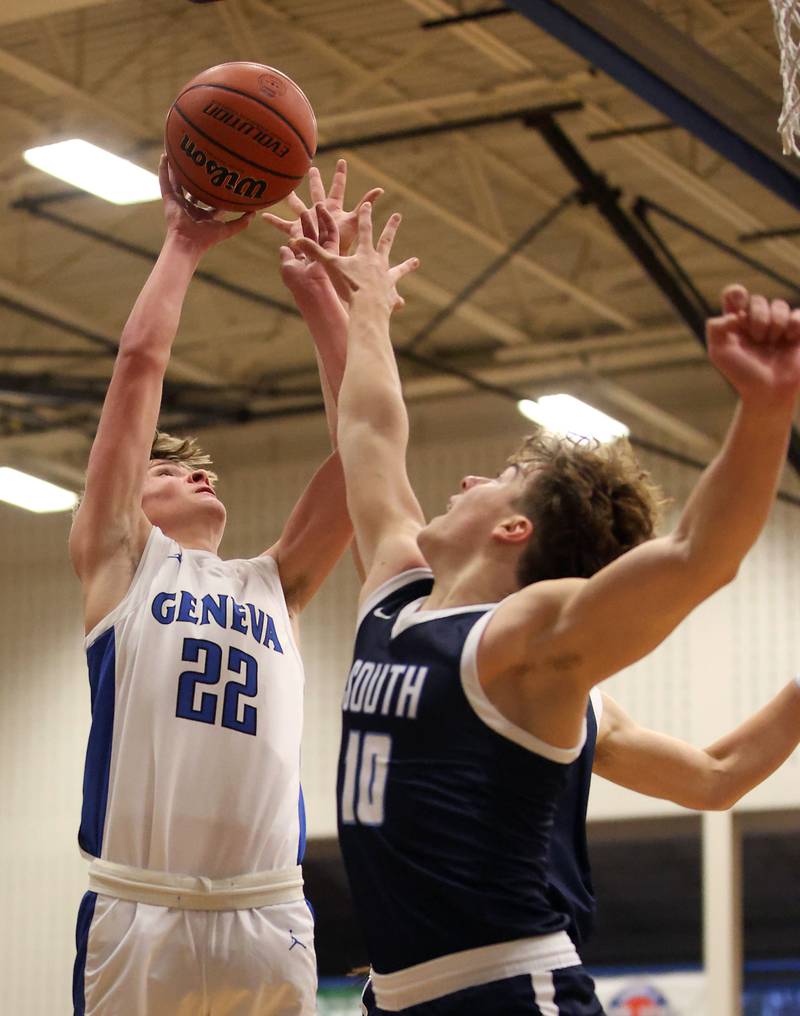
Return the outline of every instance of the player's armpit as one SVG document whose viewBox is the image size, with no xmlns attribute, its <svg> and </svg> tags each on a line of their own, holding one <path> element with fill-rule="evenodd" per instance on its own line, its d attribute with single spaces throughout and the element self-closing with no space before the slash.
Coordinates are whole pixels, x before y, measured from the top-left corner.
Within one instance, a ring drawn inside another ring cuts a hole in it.
<svg viewBox="0 0 800 1016">
<path fill-rule="evenodd" d="M 477 665 L 479 681 L 488 699 L 507 720 L 555 748 L 573 749 L 580 739 L 587 706 L 588 692 L 574 677 L 577 663 L 566 647 L 556 644 L 548 645 L 545 635 L 555 627 L 564 604 L 587 581 L 581 578 L 539 582 L 505 598 L 495 610 L 483 633 L 477 648 Z"/>
<path fill-rule="evenodd" d="M 288 609 L 293 614 L 303 610 L 351 542 L 352 528 L 347 511 L 343 472 L 339 455 L 335 451 L 319 467 L 296 503 L 277 542 L 265 552 L 276 560 Z"/>
<path fill-rule="evenodd" d="M 84 562 L 83 572 L 79 573 L 83 594 L 84 628 L 87 634 L 123 600 L 132 583 L 152 526 L 142 513 L 140 526 L 134 527 L 134 538 L 122 540 L 114 553 L 107 549 L 90 565 Z"/>
<path fill-rule="evenodd" d="M 411 519 L 399 522 L 394 529 L 385 533 L 372 552 L 371 565 L 363 584 L 359 597 L 359 605 L 363 604 L 382 584 L 394 577 L 415 568 L 427 568 L 428 564 L 418 547 L 417 538 L 420 526 L 416 521 Z"/>
</svg>

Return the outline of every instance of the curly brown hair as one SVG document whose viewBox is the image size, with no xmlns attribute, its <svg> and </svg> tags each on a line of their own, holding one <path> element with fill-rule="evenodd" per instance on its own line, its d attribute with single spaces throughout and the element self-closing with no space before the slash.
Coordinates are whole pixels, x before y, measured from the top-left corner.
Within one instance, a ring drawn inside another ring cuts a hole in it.
<svg viewBox="0 0 800 1016">
<path fill-rule="evenodd" d="M 623 440 L 603 445 L 595 441 L 554 435 L 541 429 L 527 438 L 509 459 L 509 464 L 521 466 L 529 478 L 514 506 L 533 522 L 533 534 L 518 563 L 517 578 L 521 587 L 537 581 L 569 577 L 589 577 L 630 549 L 653 537 L 664 499 L 660 491 L 637 461 L 628 442 Z"/>
<path fill-rule="evenodd" d="M 216 483 L 218 478 L 217 474 L 207 468 L 212 464 L 211 456 L 202 451 L 195 437 L 180 438 L 161 431 L 156 430 L 150 453 L 150 460 L 164 460 L 177 462 L 187 466 L 191 470 L 198 468 L 205 469 L 211 482 Z"/>
</svg>

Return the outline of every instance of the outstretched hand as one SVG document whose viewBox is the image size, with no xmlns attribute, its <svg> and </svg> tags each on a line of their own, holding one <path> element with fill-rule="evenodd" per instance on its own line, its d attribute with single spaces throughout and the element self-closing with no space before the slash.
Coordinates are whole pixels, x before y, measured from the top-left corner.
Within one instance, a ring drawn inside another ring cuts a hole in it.
<svg viewBox="0 0 800 1016">
<path fill-rule="evenodd" d="M 793 405 L 800 389 L 800 309 L 792 310 L 784 300 L 768 300 L 759 294 L 750 294 L 742 285 L 731 285 L 724 290 L 722 300 L 723 315 L 708 320 L 706 328 L 709 358 L 734 387 L 744 401 L 772 408 L 786 404 Z"/>
<path fill-rule="evenodd" d="M 168 234 L 184 242 L 200 256 L 213 246 L 241 232 L 248 227 L 254 216 L 255 212 L 248 212 L 233 220 L 223 222 L 220 218 L 221 213 L 213 209 L 205 210 L 192 205 L 182 194 L 172 178 L 166 156 L 162 154 L 159 165 L 158 173 Z"/>
<path fill-rule="evenodd" d="M 391 215 L 375 245 L 373 238 L 372 204 L 364 201 L 359 210 L 357 244 L 353 255 L 340 255 L 340 243 L 337 225 L 333 217 L 322 204 L 317 205 L 318 241 L 305 236 L 290 240 L 291 249 L 320 264 L 325 270 L 340 298 L 348 305 L 352 304 L 357 294 L 368 297 L 386 308 L 389 313 L 402 307 L 405 301 L 397 292 L 397 283 L 405 276 L 419 267 L 419 258 L 413 257 L 393 267 L 388 262 L 395 237 L 401 221 L 399 213 Z"/>
<path fill-rule="evenodd" d="M 287 203 L 296 216 L 293 220 L 283 219 L 269 212 L 262 213 L 262 218 L 291 239 L 296 239 L 303 235 L 302 219 L 304 214 L 309 214 L 313 217 L 316 229 L 316 208 L 321 204 L 330 214 L 337 226 L 339 235 L 340 253 L 348 254 L 357 235 L 359 210 L 367 202 L 373 204 L 384 193 L 381 187 L 372 188 L 365 193 L 351 211 L 344 210 L 344 201 L 347 179 L 347 160 L 339 159 L 336 166 L 329 190 L 326 192 L 319 170 L 312 166 L 308 174 L 311 205 L 307 207 L 294 191 L 288 196 Z"/>
</svg>

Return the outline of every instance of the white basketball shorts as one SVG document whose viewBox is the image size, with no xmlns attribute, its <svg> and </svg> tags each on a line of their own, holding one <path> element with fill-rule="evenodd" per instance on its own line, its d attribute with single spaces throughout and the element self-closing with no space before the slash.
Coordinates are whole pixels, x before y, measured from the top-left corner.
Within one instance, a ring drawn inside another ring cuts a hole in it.
<svg viewBox="0 0 800 1016">
<path fill-rule="evenodd" d="M 312 1016 L 316 1011 L 317 974 L 313 940 L 313 915 L 304 899 L 256 908 L 220 911 L 180 909 L 125 900 L 88 891 L 82 901 L 77 924 L 77 952 L 73 984 L 74 1016 Z"/>
</svg>

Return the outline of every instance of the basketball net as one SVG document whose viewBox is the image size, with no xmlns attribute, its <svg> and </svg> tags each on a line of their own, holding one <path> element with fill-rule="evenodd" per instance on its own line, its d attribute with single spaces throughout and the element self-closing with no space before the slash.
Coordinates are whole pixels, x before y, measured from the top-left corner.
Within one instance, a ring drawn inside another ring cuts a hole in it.
<svg viewBox="0 0 800 1016">
<path fill-rule="evenodd" d="M 800 156 L 800 87 L 798 87 L 798 75 L 800 71 L 800 0 L 770 0 L 775 23 L 775 32 L 781 54 L 780 66 L 783 88 L 783 106 L 780 114 L 777 128 L 782 137 L 783 153 Z"/>
</svg>

